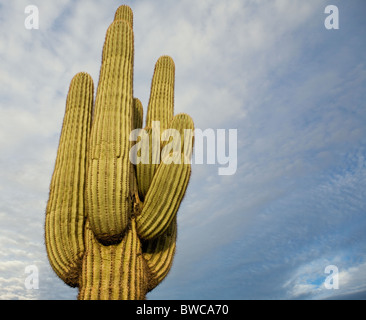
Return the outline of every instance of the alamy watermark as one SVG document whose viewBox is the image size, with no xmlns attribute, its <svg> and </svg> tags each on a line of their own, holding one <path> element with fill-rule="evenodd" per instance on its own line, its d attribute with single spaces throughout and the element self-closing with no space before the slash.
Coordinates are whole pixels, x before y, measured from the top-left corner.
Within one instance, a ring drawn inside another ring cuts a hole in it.
<svg viewBox="0 0 366 320">
<path fill-rule="evenodd" d="M 324 282 L 324 285 L 326 289 L 339 289 L 339 274 L 338 267 L 334 265 L 329 265 L 325 267 L 324 273 L 329 274 L 326 278 Z"/>
<path fill-rule="evenodd" d="M 222 166 L 218 168 L 218 175 L 234 175 L 237 169 L 237 129 L 215 129 L 208 128 L 203 131 L 200 129 L 183 129 L 182 135 L 178 130 L 171 128 L 167 129 L 161 132 L 159 121 L 152 121 L 152 126 L 151 130 L 139 129 L 132 130 L 129 137 L 130 141 L 134 141 L 135 143 L 130 150 L 129 156 L 132 163 L 136 165 L 141 163 L 144 164 L 158 164 L 162 163 L 169 164 L 203 164 L 205 160 L 207 164 L 218 164 Z M 206 153 L 206 159 L 203 158 Z"/>
<path fill-rule="evenodd" d="M 337 6 L 333 5 L 327 5 L 324 11 L 325 14 L 329 14 L 328 15 L 325 19 L 324 24 L 325 28 L 329 30 L 334 29 L 339 29 L 339 11 Z"/>
<path fill-rule="evenodd" d="M 24 24 L 25 28 L 29 30 L 34 29 L 39 29 L 39 11 L 37 6 L 35 5 L 29 5 L 25 7 L 24 13 L 29 15 L 25 18 Z"/>
<path fill-rule="evenodd" d="M 25 274 L 29 274 L 26 278 L 24 284 L 26 289 L 30 290 L 33 289 L 39 289 L 39 274 L 38 267 L 35 265 L 29 265 L 25 267 Z"/>
</svg>

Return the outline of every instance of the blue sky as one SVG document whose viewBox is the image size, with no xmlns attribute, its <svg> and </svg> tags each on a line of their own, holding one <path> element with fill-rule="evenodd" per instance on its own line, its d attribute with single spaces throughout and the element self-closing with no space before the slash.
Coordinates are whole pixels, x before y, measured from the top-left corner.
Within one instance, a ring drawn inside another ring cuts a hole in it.
<svg viewBox="0 0 366 320">
<path fill-rule="evenodd" d="M 134 11 L 135 50 L 134 93 L 146 108 L 153 69 L 156 60 L 163 54 L 171 55 L 176 63 L 175 112 L 186 112 L 193 117 L 196 129 L 238 129 L 237 172 L 229 176 L 218 176 L 218 165 L 194 164 L 187 193 L 179 210 L 177 251 L 171 273 L 155 290 L 148 294 L 148 299 L 329 299 L 366 298 L 366 58 L 365 21 L 366 5 L 363 0 L 338 1 L 334 0 L 316 1 L 281 0 L 181 1 L 98 1 L 58 0 L 10 1 L 0 0 L 0 190 L 0 299 L 75 299 L 78 291 L 65 286 L 48 265 L 43 238 L 44 215 L 63 117 L 66 96 L 70 80 L 79 71 L 89 71 L 97 85 L 104 36 L 118 6 L 127 3 Z M 39 30 L 26 30 L 24 8 L 30 4 L 38 5 L 39 13 Z M 326 5 L 336 5 L 339 10 L 339 30 L 327 30 L 324 25 Z M 39 289 L 26 289 L 24 285 L 27 265 L 36 265 L 39 270 Z M 324 282 L 328 275 L 324 271 L 327 265 L 336 265 L 339 271 L 339 289 L 325 289 Z"/>
</svg>

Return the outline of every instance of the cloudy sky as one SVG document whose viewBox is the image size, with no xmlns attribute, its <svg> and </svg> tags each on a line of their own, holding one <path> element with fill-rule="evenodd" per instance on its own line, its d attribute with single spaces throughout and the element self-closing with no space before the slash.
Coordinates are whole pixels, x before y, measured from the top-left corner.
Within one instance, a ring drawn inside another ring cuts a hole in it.
<svg viewBox="0 0 366 320">
<path fill-rule="evenodd" d="M 191 181 L 178 214 L 178 232 L 177 251 L 171 272 L 161 285 L 148 294 L 148 299 L 366 299 L 366 41 L 365 0 L 262 0 L 234 0 L 226 1 L 204 0 L 159 1 L 35 0 L 0 0 L 0 299 L 76 299 L 77 291 L 66 286 L 52 271 L 46 256 L 43 225 L 50 181 L 55 161 L 69 83 L 75 72 L 89 72 L 97 85 L 105 33 L 119 4 L 129 4 L 134 12 L 135 54 L 134 93 L 146 108 L 154 63 L 163 53 L 172 56 L 176 65 L 175 111 L 189 113 L 200 130 L 237 129 L 237 169 L 234 175 L 218 175 L 221 165 L 217 156 L 214 164 L 194 163 Z M 39 8 L 39 30 L 27 30 L 24 24 L 27 14 L 23 11 L 31 3 Z M 339 29 L 325 29 L 326 5 L 336 5 L 339 11 Z M 39 289 L 26 289 L 26 267 L 34 265 L 39 270 Z M 325 268 L 330 265 L 338 267 L 338 289 L 327 289 Z"/>
</svg>

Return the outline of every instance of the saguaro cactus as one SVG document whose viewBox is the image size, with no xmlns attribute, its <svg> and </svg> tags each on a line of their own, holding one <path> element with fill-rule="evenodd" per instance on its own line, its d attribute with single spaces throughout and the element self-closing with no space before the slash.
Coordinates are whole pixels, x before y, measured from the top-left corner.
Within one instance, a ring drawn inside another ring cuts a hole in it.
<svg viewBox="0 0 366 320">
<path fill-rule="evenodd" d="M 122 6 L 117 9 L 113 23 L 108 28 L 104 45 L 99 83 L 94 104 L 94 88 L 92 78 L 86 73 L 78 73 L 71 81 L 66 103 L 66 108 L 46 212 L 45 237 L 49 261 L 57 275 L 68 285 L 79 288 L 78 299 L 144 299 L 147 293 L 162 281 L 170 269 L 175 251 L 177 229 L 176 214 L 187 187 L 191 171 L 190 164 L 185 161 L 178 163 L 142 163 L 134 165 L 130 160 L 129 153 L 134 142 L 129 139 L 131 130 L 142 127 L 143 112 L 141 102 L 133 96 L 133 68 L 134 58 L 133 11 L 127 6 Z M 175 64 L 169 56 L 161 56 L 156 63 L 152 81 L 145 130 L 151 133 L 152 121 L 161 121 L 161 130 L 172 128 L 182 134 L 181 157 L 192 147 L 191 141 L 183 141 L 183 129 L 193 129 L 193 120 L 186 114 L 173 115 L 174 101 L 174 82 Z M 150 158 L 154 149 L 150 147 Z M 160 146 L 168 144 L 164 140 Z"/>
</svg>

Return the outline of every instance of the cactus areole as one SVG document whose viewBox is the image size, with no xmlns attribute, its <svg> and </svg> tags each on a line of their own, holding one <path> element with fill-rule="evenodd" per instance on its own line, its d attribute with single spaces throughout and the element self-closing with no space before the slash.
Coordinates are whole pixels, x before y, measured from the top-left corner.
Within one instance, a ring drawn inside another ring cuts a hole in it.
<svg viewBox="0 0 366 320">
<path fill-rule="evenodd" d="M 127 6 L 120 6 L 115 13 L 114 20 L 107 30 L 103 51 L 100 75 L 95 101 L 93 79 L 84 71 L 75 75 L 70 84 L 55 166 L 51 182 L 45 222 L 45 239 L 48 257 L 53 270 L 68 285 L 79 288 L 78 299 L 142 299 L 165 278 L 171 267 L 175 251 L 177 231 L 177 212 L 186 190 L 191 172 L 191 165 L 185 161 L 178 163 L 154 162 L 133 164 L 129 157 L 130 149 L 138 142 L 128 139 L 132 130 L 143 127 L 143 111 L 141 102 L 133 96 L 134 39 L 132 10 Z M 182 134 L 185 129 L 194 130 L 193 120 L 186 114 L 174 115 L 174 89 L 175 67 L 173 60 L 166 55 L 157 60 L 152 80 L 144 132 L 151 133 L 152 123 L 158 121 L 163 129 L 172 128 Z M 181 146 L 181 157 L 185 156 L 187 144 Z M 150 146 L 150 158 L 156 157 Z"/>
</svg>

